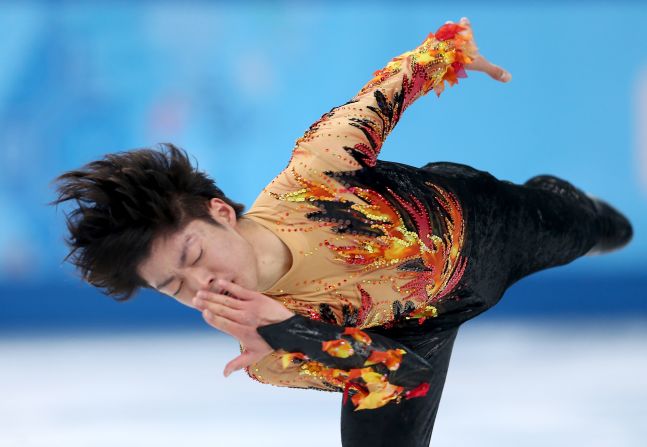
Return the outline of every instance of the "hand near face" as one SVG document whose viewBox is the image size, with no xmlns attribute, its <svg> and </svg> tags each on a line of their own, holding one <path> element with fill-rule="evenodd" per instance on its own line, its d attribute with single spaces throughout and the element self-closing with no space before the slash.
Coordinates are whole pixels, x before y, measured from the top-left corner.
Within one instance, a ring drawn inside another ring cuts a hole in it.
<svg viewBox="0 0 647 447">
<path fill-rule="evenodd" d="M 216 286 L 222 289 L 220 293 L 205 290 L 199 291 L 193 301 L 194 306 L 202 311 L 203 317 L 208 324 L 236 338 L 244 348 L 244 352 L 226 365 L 223 375 L 227 376 L 232 372 L 246 367 L 261 359 L 273 350 L 265 341 L 256 330 L 258 327 L 287 320 L 295 314 L 280 303 L 258 292 L 246 289 L 240 285 L 219 279 Z"/>
</svg>

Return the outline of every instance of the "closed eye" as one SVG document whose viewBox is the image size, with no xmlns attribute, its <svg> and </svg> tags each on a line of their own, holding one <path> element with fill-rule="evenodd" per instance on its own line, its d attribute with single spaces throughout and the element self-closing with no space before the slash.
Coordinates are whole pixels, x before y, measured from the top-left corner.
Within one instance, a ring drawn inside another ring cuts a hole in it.
<svg viewBox="0 0 647 447">
<path fill-rule="evenodd" d="M 201 258 L 203 253 L 203 249 L 201 248 L 199 255 L 195 261 L 194 261 L 192 265 L 198 264 L 197 263 Z"/>
<path fill-rule="evenodd" d="M 201 248 L 198 256 L 194 262 L 190 265 L 196 265 L 201 258 L 203 254 L 203 248 Z M 180 284 L 176 292 L 174 292 L 173 296 L 177 296 L 180 292 L 182 288 L 183 284 L 183 282 L 180 282 Z"/>
</svg>

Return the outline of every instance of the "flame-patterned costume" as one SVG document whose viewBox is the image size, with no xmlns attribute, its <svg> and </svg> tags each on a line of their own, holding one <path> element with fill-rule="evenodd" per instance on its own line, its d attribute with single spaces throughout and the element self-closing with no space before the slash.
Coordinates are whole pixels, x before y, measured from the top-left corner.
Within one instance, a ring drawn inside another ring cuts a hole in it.
<svg viewBox="0 0 647 447">
<path fill-rule="evenodd" d="M 496 179 L 490 173 L 452 162 L 434 162 L 420 168 L 376 160 L 383 143 L 407 107 L 416 99 L 432 90 L 440 95 L 446 81 L 454 85 L 476 53 L 470 30 L 448 23 L 427 37 L 419 47 L 395 58 L 369 81 L 353 99 L 323 115 L 297 142 L 288 166 L 266 187 L 246 216 L 273 231 L 288 247 L 294 261 L 289 271 L 264 293 L 280 301 L 297 314 L 282 322 L 259 327 L 258 332 L 275 350 L 246 370 L 253 379 L 276 385 L 344 392 L 340 429 L 344 446 L 389 445 L 428 446 L 458 326 L 495 305 L 510 285 L 534 272 L 568 263 L 588 253 L 601 253 L 622 247 L 630 241 L 634 230 L 626 217 L 605 202 L 590 197 L 566 181 L 550 175 L 535 176 L 522 185 Z"/>
<path fill-rule="evenodd" d="M 465 76 L 464 65 L 471 61 L 476 51 L 470 30 L 455 24 L 446 24 L 435 33 L 430 33 L 420 46 L 393 59 L 349 101 L 325 114 L 296 142 L 289 164 L 263 191 L 245 216 L 272 230 L 292 252 L 293 265 L 286 275 L 264 293 L 279 300 L 297 314 L 293 319 L 258 329 L 275 351 L 247 369 L 249 375 L 259 381 L 276 385 L 343 391 L 350 396 L 357 410 L 380 408 L 388 403 L 426 395 L 431 367 L 424 359 L 393 340 L 370 333 L 369 328 L 390 326 L 401 320 L 435 318 L 437 306 L 461 279 L 469 260 L 464 251 L 466 222 L 461 204 L 453 192 L 432 181 L 423 171 L 403 165 L 378 161 L 377 157 L 384 141 L 411 102 L 432 90 L 439 96 L 446 82 L 452 85 Z"/>
</svg>

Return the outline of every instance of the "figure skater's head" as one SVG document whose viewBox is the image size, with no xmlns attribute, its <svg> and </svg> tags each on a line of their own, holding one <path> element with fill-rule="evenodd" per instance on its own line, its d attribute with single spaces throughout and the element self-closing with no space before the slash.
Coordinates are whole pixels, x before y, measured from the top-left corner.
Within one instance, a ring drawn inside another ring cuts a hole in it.
<svg viewBox="0 0 647 447">
<path fill-rule="evenodd" d="M 220 278 L 235 280 L 240 273 L 233 271 L 253 261 L 250 247 L 237 231 L 237 222 L 245 206 L 227 198 L 212 179 L 192 165 L 186 153 L 171 144 L 161 144 L 162 150 L 140 149 L 107 155 L 103 159 L 91 162 L 79 169 L 64 173 L 55 179 L 58 197 L 52 204 L 74 201 L 76 207 L 65 215 L 69 234 L 65 241 L 70 249 L 65 259 L 76 266 L 83 279 L 117 300 L 128 300 L 142 287 L 152 288 L 176 297 L 187 305 L 197 290 Z"/>
</svg>

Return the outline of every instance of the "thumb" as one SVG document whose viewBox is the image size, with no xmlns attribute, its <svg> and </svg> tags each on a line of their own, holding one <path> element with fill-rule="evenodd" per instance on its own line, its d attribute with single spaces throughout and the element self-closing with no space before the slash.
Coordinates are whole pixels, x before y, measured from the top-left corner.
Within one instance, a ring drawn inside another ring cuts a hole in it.
<svg viewBox="0 0 647 447">
<path fill-rule="evenodd" d="M 485 58 L 481 55 L 477 55 L 472 62 L 464 66 L 466 69 L 471 70 L 483 72 L 487 74 L 492 78 L 498 81 L 503 82 L 508 82 L 512 79 L 512 75 L 506 70 L 501 67 L 490 62 Z"/>
<path fill-rule="evenodd" d="M 233 372 L 248 366 L 253 363 L 253 361 L 249 352 L 245 351 L 239 356 L 230 361 L 225 367 L 224 372 L 224 376 L 227 377 Z"/>
<path fill-rule="evenodd" d="M 495 65 L 491 65 L 487 71 L 490 76 L 494 79 L 505 83 L 510 81 L 512 79 L 512 75 L 507 71 L 501 67 Z"/>
</svg>

